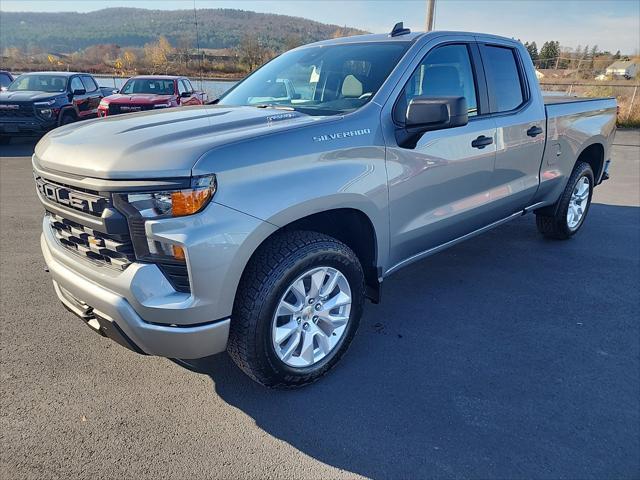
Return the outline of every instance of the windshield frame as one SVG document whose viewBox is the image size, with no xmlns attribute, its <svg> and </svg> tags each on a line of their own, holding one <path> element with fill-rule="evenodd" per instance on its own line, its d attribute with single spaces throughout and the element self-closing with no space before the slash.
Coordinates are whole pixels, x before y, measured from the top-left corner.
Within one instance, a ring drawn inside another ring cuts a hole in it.
<svg viewBox="0 0 640 480">
<path fill-rule="evenodd" d="M 367 40 L 326 44 L 312 44 L 301 46 L 278 55 L 268 61 L 245 77 L 223 93 L 215 100 L 211 104 L 230 107 L 247 106 L 251 107 L 288 109 L 315 116 L 345 116 L 360 110 L 374 101 L 374 100 L 387 83 L 403 60 L 411 50 L 414 44 L 416 39 L 412 38 L 405 41 L 384 41 L 386 40 L 373 41 Z M 226 97 L 268 65 L 285 55 L 295 51 L 314 49 L 324 49 L 341 46 L 366 46 L 386 45 L 400 45 L 403 47 L 395 63 L 373 93 L 363 104 L 353 109 L 339 110 L 330 110 L 325 108 L 306 106 L 304 104 L 298 105 L 287 103 L 263 103 L 239 105 L 235 104 L 226 104 L 222 102 Z"/>
<path fill-rule="evenodd" d="M 49 74 L 41 72 L 35 72 L 29 73 L 22 74 L 17 77 L 6 87 L 6 91 L 11 92 L 28 92 L 28 91 L 60 94 L 64 93 L 68 91 L 69 81 L 69 77 L 65 75 L 53 74 Z M 44 77 L 50 77 L 48 78 L 56 77 L 64 80 L 64 88 L 61 90 L 45 90 L 39 89 L 35 90 L 29 89 L 12 89 L 13 86 L 19 81 L 24 78 L 31 77 L 39 77 Z"/>
</svg>

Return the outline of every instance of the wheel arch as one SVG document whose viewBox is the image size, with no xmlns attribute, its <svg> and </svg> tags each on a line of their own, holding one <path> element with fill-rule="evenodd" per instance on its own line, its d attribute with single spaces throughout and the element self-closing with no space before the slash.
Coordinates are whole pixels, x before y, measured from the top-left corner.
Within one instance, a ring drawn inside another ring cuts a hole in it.
<svg viewBox="0 0 640 480">
<path fill-rule="evenodd" d="M 597 186 L 599 182 L 603 171 L 605 158 L 605 147 L 603 143 L 599 141 L 595 141 L 584 147 L 578 155 L 573 168 L 580 162 L 585 162 L 590 165 L 594 175 L 594 182 Z"/>
<path fill-rule="evenodd" d="M 250 263 L 268 242 L 276 235 L 289 231 L 311 231 L 325 234 L 337 239 L 351 248 L 359 259 L 365 275 L 366 295 L 372 302 L 378 303 L 380 299 L 380 278 L 379 258 L 380 250 L 379 239 L 373 222 L 369 216 L 360 209 L 349 207 L 343 207 L 314 212 L 295 218 L 290 218 L 286 224 L 280 224 L 277 229 L 264 238 L 253 252 L 244 266 L 242 274 L 243 277 Z"/>
</svg>

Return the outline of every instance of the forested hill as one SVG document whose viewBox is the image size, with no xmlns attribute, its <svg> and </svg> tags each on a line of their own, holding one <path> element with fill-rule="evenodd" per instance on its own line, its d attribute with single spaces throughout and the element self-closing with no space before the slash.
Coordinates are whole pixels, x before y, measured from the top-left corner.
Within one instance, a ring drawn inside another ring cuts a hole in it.
<svg viewBox="0 0 640 480">
<path fill-rule="evenodd" d="M 140 46 L 156 40 L 161 35 L 166 36 L 173 45 L 195 45 L 194 10 L 150 10 L 134 8 L 110 8 L 88 13 L 63 12 L 59 13 L 31 12 L 0 12 L 0 44 L 1 48 L 16 47 L 24 50 L 35 46 L 49 51 L 71 52 L 97 44 L 117 44 L 121 46 Z M 291 42 L 304 43 L 329 38 L 342 26 L 329 25 L 301 18 L 228 9 L 197 9 L 197 18 L 200 48 L 228 48 L 237 46 L 246 33 L 256 34 L 267 47 L 279 50 Z M 347 29 L 346 34 L 364 33 L 354 29 Z"/>
</svg>

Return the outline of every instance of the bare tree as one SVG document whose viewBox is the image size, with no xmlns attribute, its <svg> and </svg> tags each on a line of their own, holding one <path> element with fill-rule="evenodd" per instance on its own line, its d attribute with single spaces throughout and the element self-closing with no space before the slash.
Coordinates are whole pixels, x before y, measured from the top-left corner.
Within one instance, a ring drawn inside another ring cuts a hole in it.
<svg viewBox="0 0 640 480">
<path fill-rule="evenodd" d="M 253 71 L 256 67 L 261 65 L 267 58 L 269 54 L 268 49 L 263 46 L 256 35 L 252 34 L 249 34 L 244 36 L 238 48 L 241 61 L 248 67 L 249 71 Z"/>
</svg>

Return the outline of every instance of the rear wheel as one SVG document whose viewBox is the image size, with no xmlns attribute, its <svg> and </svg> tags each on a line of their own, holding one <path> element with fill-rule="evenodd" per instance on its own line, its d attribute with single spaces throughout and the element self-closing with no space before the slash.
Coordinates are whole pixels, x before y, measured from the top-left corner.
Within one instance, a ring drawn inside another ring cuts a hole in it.
<svg viewBox="0 0 640 480">
<path fill-rule="evenodd" d="M 279 234 L 262 246 L 247 268 L 237 294 L 229 337 L 228 352 L 237 365 L 254 380 L 268 387 L 297 387 L 313 382 L 333 367 L 347 349 L 358 327 L 364 299 L 364 275 L 358 259 L 352 250 L 334 238 L 319 233 L 298 231 Z"/>
<path fill-rule="evenodd" d="M 582 226 L 586 218 L 591 202 L 594 184 L 594 175 L 590 165 L 584 162 L 578 162 L 560 198 L 555 206 L 553 215 L 546 215 L 542 213 L 536 213 L 536 224 L 538 229 L 545 237 L 557 239 L 566 239 L 577 233 Z"/>
</svg>

